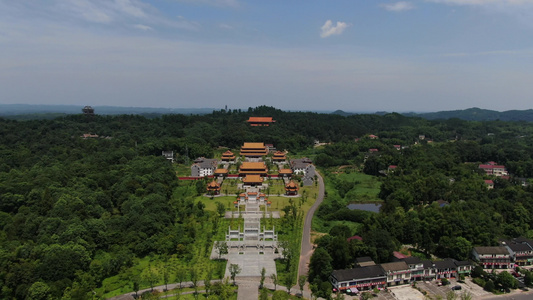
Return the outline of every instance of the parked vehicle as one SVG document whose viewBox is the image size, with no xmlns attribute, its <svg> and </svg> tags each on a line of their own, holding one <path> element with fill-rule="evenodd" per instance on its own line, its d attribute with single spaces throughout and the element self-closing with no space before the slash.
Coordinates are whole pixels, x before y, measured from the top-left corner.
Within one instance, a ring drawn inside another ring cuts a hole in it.
<svg viewBox="0 0 533 300">
<path fill-rule="evenodd" d="M 459 285 L 452 287 L 452 290 L 460 290 L 463 288 Z"/>
</svg>

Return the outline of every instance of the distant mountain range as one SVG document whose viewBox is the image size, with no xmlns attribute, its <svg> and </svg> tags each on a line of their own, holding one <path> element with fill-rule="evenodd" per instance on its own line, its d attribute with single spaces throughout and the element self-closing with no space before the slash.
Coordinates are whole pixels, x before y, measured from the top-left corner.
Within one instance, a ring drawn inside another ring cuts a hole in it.
<svg viewBox="0 0 533 300">
<path fill-rule="evenodd" d="M 422 113 L 409 112 L 400 114 L 407 116 L 414 117 L 419 117 L 430 120 L 455 118 L 472 121 L 488 121 L 492 120 L 513 121 L 524 121 L 533 122 L 533 109 L 525 110 L 511 110 L 502 112 L 474 107 L 462 110 L 445 111 Z M 77 105 L 41 105 L 19 104 L 0 104 L 0 117 L 9 118 L 15 118 L 20 120 L 27 119 L 50 119 L 68 114 L 81 114 L 83 106 Z M 161 108 L 139 107 L 96 106 L 93 106 L 96 114 L 103 115 L 134 114 L 143 115 L 149 117 L 155 117 L 162 114 L 183 114 L 187 115 L 196 114 L 201 115 L 210 113 L 218 109 L 210 108 Z M 362 112 L 346 112 L 342 110 L 337 110 L 330 113 L 343 116 L 347 116 L 364 113 Z M 374 114 L 383 115 L 390 112 L 381 111 Z M 328 113 L 321 110 L 319 113 Z"/>
<path fill-rule="evenodd" d="M 0 104 L 0 116 L 4 117 L 25 115 L 28 119 L 33 118 L 41 118 L 46 119 L 68 114 L 81 114 L 84 106 L 76 105 L 41 105 L 19 104 Z M 101 106 L 92 106 L 96 114 L 103 115 L 133 114 L 148 115 L 173 114 L 183 114 L 187 115 L 194 114 L 208 114 L 216 110 L 212 108 L 181 108 L 177 109 L 169 108 L 132 107 Z"/>
<path fill-rule="evenodd" d="M 400 113 L 403 115 L 413 117 L 419 117 L 430 120 L 445 119 L 450 119 L 455 118 L 472 121 L 489 121 L 493 120 L 510 121 L 524 121 L 533 122 L 533 109 L 525 110 L 511 110 L 502 112 L 474 107 L 469 109 L 448 111 L 431 112 L 427 113 L 417 113 L 413 112 L 405 113 Z M 341 110 L 338 110 L 332 113 L 345 116 L 356 114 L 356 113 L 345 112 Z M 381 115 L 386 114 L 389 112 L 375 112 Z"/>
</svg>

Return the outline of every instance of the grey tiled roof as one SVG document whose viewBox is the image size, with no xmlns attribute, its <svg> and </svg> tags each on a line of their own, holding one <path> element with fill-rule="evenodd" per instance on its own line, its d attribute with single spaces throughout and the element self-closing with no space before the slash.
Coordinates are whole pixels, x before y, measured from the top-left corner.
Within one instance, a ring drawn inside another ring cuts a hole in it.
<svg viewBox="0 0 533 300">
<path fill-rule="evenodd" d="M 378 265 L 374 266 L 370 266 L 350 269 L 338 270 L 334 270 L 331 275 L 336 278 L 338 282 L 362 279 L 368 278 L 385 277 L 385 273 L 383 269 Z"/>
</svg>

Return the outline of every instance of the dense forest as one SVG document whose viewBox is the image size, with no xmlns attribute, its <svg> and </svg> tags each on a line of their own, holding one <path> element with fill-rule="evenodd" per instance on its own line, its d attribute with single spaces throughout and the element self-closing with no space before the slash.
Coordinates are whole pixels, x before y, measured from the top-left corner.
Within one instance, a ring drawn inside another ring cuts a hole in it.
<svg viewBox="0 0 533 300">
<path fill-rule="evenodd" d="M 494 121 L 476 122 L 454 119 L 441 121 L 402 116 L 398 114 L 345 116 L 304 112 L 287 112 L 264 106 L 245 110 L 216 111 L 206 115 L 165 115 L 154 118 L 133 115 L 101 116 L 69 115 L 50 120 L 19 121 L 0 119 L 0 299 L 86 299 L 108 277 L 119 274 L 136 259 L 152 255 L 178 255 L 180 259 L 191 260 L 192 250 L 188 247 L 198 234 L 195 224 L 209 223 L 215 212 L 206 211 L 203 205 L 179 190 L 175 167 L 160 155 L 162 150 L 174 150 L 178 163 L 185 163 L 200 156 L 213 157 L 217 147 L 239 148 L 244 142 L 266 142 L 293 154 L 306 153 L 324 173 L 337 166 L 346 165 L 381 179 L 380 196 L 384 203 L 380 214 L 349 212 L 345 207 L 352 188 L 357 188 L 357 181 L 329 191 L 325 202 L 318 212 L 318 217 L 347 220 L 360 224 L 358 233 L 337 227 L 318 245 L 332 257 L 332 268 L 346 267 L 358 255 L 370 255 L 378 261 L 387 261 L 400 244 L 413 244 L 422 252 L 462 259 L 467 255 L 466 249 L 473 245 L 494 245 L 499 237 L 532 236 L 533 190 L 531 186 L 523 187 L 521 178 L 533 178 L 533 127 L 532 123 Z M 505 165 L 513 176 L 508 180 L 495 180 L 495 188 L 489 191 L 483 183 L 486 178 L 476 164 L 493 160 Z M 246 122 L 249 116 L 272 116 L 277 122 L 268 127 L 250 127 Z M 350 244 L 335 236 L 360 234 L 365 241 Z M 397 170 L 386 175 L 383 171 L 390 165 L 398 165 Z M 85 133 L 98 134 L 98 138 L 81 138 Z M 448 201 L 449 205 L 440 208 L 436 200 Z M 313 149 L 315 141 L 329 144 Z M 379 154 L 369 155 L 368 149 L 379 149 Z M 368 139 L 369 134 L 379 135 L 379 139 Z M 408 146 L 398 151 L 393 145 Z"/>
</svg>

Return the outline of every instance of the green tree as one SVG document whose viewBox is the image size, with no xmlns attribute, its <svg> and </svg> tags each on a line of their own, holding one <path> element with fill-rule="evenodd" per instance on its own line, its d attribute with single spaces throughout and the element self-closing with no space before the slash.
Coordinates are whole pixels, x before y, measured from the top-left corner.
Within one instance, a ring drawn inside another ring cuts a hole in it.
<svg viewBox="0 0 533 300">
<path fill-rule="evenodd" d="M 524 284 L 529 287 L 533 286 L 533 272 L 531 271 L 526 271 L 525 273 L 524 280 Z"/>
<path fill-rule="evenodd" d="M 306 280 L 307 282 L 307 277 L 304 275 L 300 275 L 298 279 L 298 284 L 301 292 L 302 298 L 303 296 L 303 290 L 305 286 Z"/>
<path fill-rule="evenodd" d="M 147 268 L 143 269 L 142 273 L 141 271 L 141 276 L 144 282 L 148 284 L 150 287 L 152 291 L 154 286 L 159 280 L 159 274 L 158 269 L 154 267 L 149 265 Z"/>
<path fill-rule="evenodd" d="M 290 294 L 291 289 L 294 285 L 295 283 L 295 279 L 294 281 L 295 275 L 291 272 L 287 274 L 283 277 L 283 283 L 285 287 L 286 287 L 289 294 Z"/>
<path fill-rule="evenodd" d="M 221 204 L 223 203 L 217 201 L 216 204 L 217 213 L 218 213 L 220 217 L 223 217 L 225 213 L 226 209 L 225 210 L 224 204 Z"/>
<path fill-rule="evenodd" d="M 34 282 L 28 290 L 28 295 L 27 293 L 26 299 L 31 300 L 46 300 L 51 299 L 50 287 L 45 283 L 44 282 L 36 281 L 38 282 Z"/>
<path fill-rule="evenodd" d="M 266 270 L 264 266 L 261 270 L 260 285 L 260 289 L 263 289 L 265 279 L 266 275 Z"/>
<path fill-rule="evenodd" d="M 207 296 L 208 294 L 209 296 L 210 289 L 212 285 L 211 281 L 213 276 L 212 275 L 212 270 L 210 269 L 208 269 L 206 274 L 206 278 L 204 280 L 204 284 Z"/>
<path fill-rule="evenodd" d="M 178 266 L 176 269 L 175 275 L 175 279 L 176 281 L 179 285 L 179 289 L 183 288 L 182 287 L 182 283 L 185 279 L 186 277 L 186 273 L 182 266 Z"/>
<path fill-rule="evenodd" d="M 238 264 L 230 264 L 229 270 L 230 272 L 232 282 L 233 280 L 233 285 L 235 285 L 236 284 L 235 279 L 236 277 L 242 270 Z"/>
<path fill-rule="evenodd" d="M 502 271 L 504 272 L 500 272 L 497 276 L 496 282 L 500 285 L 505 289 L 514 289 L 517 287 L 518 283 L 516 279 L 509 273 L 506 271 Z"/>
<path fill-rule="evenodd" d="M 194 289 L 195 297 L 197 297 L 198 293 L 198 287 L 199 275 L 199 271 L 195 268 L 197 267 L 191 267 L 189 271 L 191 281 L 193 289 Z"/>
<path fill-rule="evenodd" d="M 222 255 L 228 254 L 228 246 L 226 242 L 224 241 L 216 241 L 215 244 L 215 248 L 217 251 L 219 255 L 219 259 L 221 258 L 221 254 Z"/>
<path fill-rule="evenodd" d="M 277 291 L 278 279 L 277 275 L 273 273 L 273 274 L 270 275 L 270 277 L 275 287 L 275 291 L 276 289 Z"/>
<path fill-rule="evenodd" d="M 484 289 L 485 290 L 489 292 L 493 292 L 495 290 L 495 286 L 493 281 L 489 279 L 485 284 Z"/>
<path fill-rule="evenodd" d="M 314 252 L 310 260 L 309 267 L 309 281 L 312 282 L 316 280 L 314 279 L 318 279 L 321 281 L 327 281 L 333 269 L 331 265 L 332 259 L 328 253 L 325 249 L 318 247 Z"/>
</svg>

